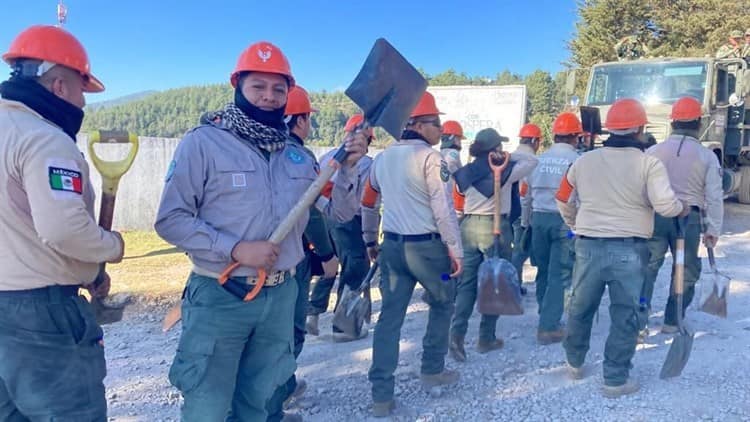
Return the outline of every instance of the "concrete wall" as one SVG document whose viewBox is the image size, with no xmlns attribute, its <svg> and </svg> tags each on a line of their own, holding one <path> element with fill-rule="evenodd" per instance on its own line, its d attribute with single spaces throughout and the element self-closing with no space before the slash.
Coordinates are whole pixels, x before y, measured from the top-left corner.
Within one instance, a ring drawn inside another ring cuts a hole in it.
<svg viewBox="0 0 750 422">
<path fill-rule="evenodd" d="M 139 151 L 131 168 L 120 181 L 117 196 L 113 225 L 116 230 L 152 230 L 168 167 L 179 140 L 175 138 L 161 138 L 139 137 Z M 118 160 L 125 157 L 130 146 L 121 144 L 97 144 L 95 147 L 97 155 L 104 160 Z M 87 145 L 87 137 L 83 135 L 78 138 L 79 149 L 84 153 L 91 169 L 91 176 L 97 197 L 96 213 L 99 209 L 98 200 L 101 194 L 101 179 L 98 172 L 94 167 L 88 156 Z M 312 147 L 313 152 L 319 157 L 332 147 Z"/>
</svg>

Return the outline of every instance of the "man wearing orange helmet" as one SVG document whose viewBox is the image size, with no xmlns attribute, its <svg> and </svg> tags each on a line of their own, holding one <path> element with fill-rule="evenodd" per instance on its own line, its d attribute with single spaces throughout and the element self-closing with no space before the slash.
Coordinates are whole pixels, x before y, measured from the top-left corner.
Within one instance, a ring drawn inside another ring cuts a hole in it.
<svg viewBox="0 0 750 422">
<path fill-rule="evenodd" d="M 702 226 L 701 214 L 705 213 L 705 231 L 703 235 L 705 246 L 714 247 L 721 232 L 723 211 L 722 169 L 717 156 L 698 141 L 703 113 L 701 103 L 693 97 L 682 97 L 674 103 L 671 111 L 672 133 L 665 141 L 648 149 L 647 154 L 657 157 L 666 167 L 671 187 L 679 198 L 690 206 L 690 210 L 685 227 L 685 265 L 684 278 L 685 286 L 682 310 L 677 309 L 676 299 L 673 292 L 673 287 L 670 282 L 670 294 L 664 314 L 663 333 L 671 334 L 677 332 L 677 312 L 684 312 L 693 299 L 696 284 L 701 272 L 701 261 L 698 255 Z M 665 254 L 668 248 L 674 253 L 677 231 L 672 220 L 655 214 L 653 237 L 649 240 L 650 260 L 642 294 L 644 300 L 640 322 L 643 337 L 648 334 L 646 327 L 648 319 L 654 285 L 658 272 L 664 261 Z"/>
<path fill-rule="evenodd" d="M 537 340 L 542 346 L 562 341 L 564 332 L 561 322 L 564 306 L 564 290 L 570 286 L 573 266 L 573 241 L 556 205 L 555 195 L 562 179 L 569 166 L 579 157 L 576 147 L 579 135 L 583 132 L 582 124 L 575 114 L 563 111 L 555 120 L 552 128 L 554 143 L 549 149 L 538 157 L 539 163 L 527 180 L 525 189 L 524 206 L 531 211 L 530 224 L 532 229 L 531 252 L 537 266 L 536 287 L 536 295 L 539 317 Z M 529 220 L 524 225 L 529 227 Z"/>
<path fill-rule="evenodd" d="M 289 89 L 295 85 L 287 59 L 277 47 L 267 42 L 259 42 L 249 46 L 241 55 L 229 81 L 235 89 L 234 100 L 219 111 L 208 113 L 201 118 L 202 124 L 188 132 L 179 144 L 167 175 L 154 229 L 161 237 L 185 251 L 193 264 L 182 302 L 182 332 L 177 352 L 169 373 L 170 382 L 183 393 L 182 421 L 266 420 L 266 404 L 275 389 L 291 377 L 296 367 L 293 351 L 293 320 L 297 286 L 293 279 L 295 267 L 304 257 L 301 240 L 308 220 L 307 216 L 294 224 L 288 236 L 277 245 L 266 240 L 316 178 L 316 162 L 302 147 L 290 139 L 284 117 Z M 347 138 L 345 148 L 349 153 L 338 174 L 327 213 L 338 218 L 350 218 L 357 210 L 357 199 L 349 189 L 356 173 L 353 167 L 366 149 L 364 136 Z M 222 286 L 218 283 L 219 274 L 233 262 L 241 264 Z M 242 299 L 259 282 L 265 283 L 257 297 L 251 300 Z M 264 269 L 265 278 L 260 278 L 258 269 Z"/>
<path fill-rule="evenodd" d="M 370 263 L 367 254 L 367 249 L 362 238 L 362 225 L 361 210 L 351 220 L 343 222 L 330 221 L 330 232 L 337 252 L 340 256 L 341 270 L 339 278 L 337 299 L 341 297 L 345 285 L 353 290 L 359 288 L 370 267 Z M 331 292 L 335 278 L 319 278 L 313 289 L 309 301 L 307 327 L 318 333 L 318 316 L 327 310 Z M 358 177 L 355 186 L 357 198 L 361 198 L 373 159 L 366 155 L 357 162 Z M 345 125 L 344 130 L 347 135 L 355 133 L 364 122 L 364 115 L 356 114 L 349 118 Z M 342 333 L 334 327 L 334 341 L 350 341 L 356 339 Z M 331 150 L 320 158 L 322 165 L 326 165 L 333 157 L 335 150 Z M 369 145 L 374 137 L 372 127 L 363 131 Z M 362 331 L 365 336 L 367 331 Z"/>
<path fill-rule="evenodd" d="M 531 245 L 530 236 L 531 233 L 529 224 L 531 211 L 529 207 L 521 199 L 521 215 L 512 222 L 513 238 L 513 249 L 511 261 L 515 268 L 519 276 L 519 280 L 523 283 L 523 267 L 524 263 L 530 256 L 529 250 Z M 542 138 L 542 133 L 540 128 L 536 125 L 532 123 L 528 123 L 521 127 L 519 134 L 519 145 L 515 152 L 535 156 L 541 146 Z M 523 197 L 525 193 L 524 189 L 524 178 L 518 188 L 518 193 L 519 197 Z M 526 288 L 521 286 L 522 294 L 526 294 Z"/>
<path fill-rule="evenodd" d="M 328 228 L 324 217 L 320 210 L 312 206 L 308 223 L 302 236 L 303 258 L 296 267 L 294 276 L 298 289 L 294 313 L 294 355 L 296 360 L 301 353 L 305 339 L 305 320 L 311 277 L 316 274 L 334 279 L 338 268 L 338 260 L 335 255 L 328 233 Z M 289 129 L 290 139 L 304 150 L 314 161 L 317 167 L 317 160 L 313 152 L 304 146 L 304 140 L 308 138 L 311 130 L 311 114 L 318 111 L 312 107 L 308 93 L 300 85 L 296 85 L 289 90 L 284 119 Z M 301 396 L 307 388 L 306 382 L 293 375 L 285 383 L 278 387 L 267 405 L 268 421 L 290 421 L 300 418 L 294 414 L 284 414 L 284 404 Z"/>
<path fill-rule="evenodd" d="M 463 252 L 456 216 L 447 189 L 450 174 L 440 154 L 431 147 L 439 143 L 442 132 L 438 110 L 434 97 L 426 91 L 412 113 L 400 141 L 392 144 L 374 159 L 362 201 L 363 237 L 371 259 L 379 258 L 381 274 L 380 288 L 382 299 L 381 313 L 374 330 L 372 365 L 369 372 L 369 379 L 372 384 L 373 415 L 379 417 L 388 416 L 394 407 L 395 370 L 398 363 L 400 330 L 417 281 L 425 288 L 424 300 L 429 306 L 429 321 L 423 343 L 423 352 L 420 378 L 424 389 L 457 383 L 460 373 L 445 368 L 445 357 L 448 347 L 448 333 L 455 293 L 453 278 L 462 273 Z M 377 246 L 380 202 L 381 195 L 384 205 L 382 225 L 384 240 L 381 246 Z"/>
<path fill-rule="evenodd" d="M 107 296 L 110 280 L 105 274 L 98 288 L 93 283 L 102 262 L 118 263 L 123 255 L 123 241 L 119 234 L 101 229 L 94 218 L 94 191 L 89 179 L 89 167 L 75 144 L 84 114 L 84 92 L 101 92 L 105 88 L 91 73 L 88 56 L 79 41 L 65 30 L 51 26 L 33 26 L 20 33 L 2 58 L 12 67 L 11 78 L 0 85 L 0 155 L 3 159 L 0 165 L 0 195 L 4 199 L 0 204 L 0 355 L 0 420 L 106 420 L 107 410 L 103 380 L 106 373 L 102 331 L 87 300 L 78 294 L 79 286 L 86 286 L 93 296 Z"/>
<path fill-rule="evenodd" d="M 451 175 L 455 173 L 462 165 L 460 156 L 460 152 L 462 148 L 461 141 L 465 139 L 462 127 L 459 122 L 451 120 L 443 122 L 443 132 L 440 145 L 441 153 Z M 449 182 L 449 189 L 452 191 L 454 181 L 451 179 Z"/>
<path fill-rule="evenodd" d="M 556 195 L 557 205 L 565 222 L 577 235 L 575 246 L 575 268 L 568 311 L 567 333 L 563 343 L 571 376 L 577 380 L 584 376 L 583 366 L 589 347 L 592 322 L 606 286 L 610 296 L 610 331 L 605 347 L 603 367 L 604 383 L 602 391 L 605 397 L 617 397 L 637 391 L 639 387 L 638 381 L 628 376 L 638 334 L 638 304 L 648 262 L 648 249 L 646 240 L 652 236 L 654 211 L 669 218 L 680 215 L 686 208 L 675 195 L 669 184 L 668 176 L 663 164 L 656 158 L 642 153 L 645 140 L 644 130 L 647 120 L 645 109 L 636 99 L 622 99 L 615 102 L 607 113 L 605 124 L 611 135 L 601 148 L 586 153 L 575 161 L 562 179 Z"/>
</svg>

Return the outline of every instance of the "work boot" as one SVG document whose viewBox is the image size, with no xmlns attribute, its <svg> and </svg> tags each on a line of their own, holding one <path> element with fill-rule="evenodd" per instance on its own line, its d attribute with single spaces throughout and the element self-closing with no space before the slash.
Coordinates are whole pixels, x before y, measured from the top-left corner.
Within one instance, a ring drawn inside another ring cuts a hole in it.
<svg viewBox="0 0 750 422">
<path fill-rule="evenodd" d="M 521 285 L 520 288 L 520 295 L 522 296 L 526 296 L 528 292 L 527 288 Z"/>
<path fill-rule="evenodd" d="M 537 340 L 540 345 L 548 345 L 561 342 L 565 337 L 565 331 L 562 327 L 558 329 L 553 331 L 546 331 L 538 330 L 537 335 Z"/>
<path fill-rule="evenodd" d="M 619 397 L 637 392 L 640 388 L 638 381 L 632 378 L 628 378 L 625 384 L 617 386 L 611 386 L 603 385 L 602 390 L 603 395 L 608 398 L 619 398 Z"/>
<path fill-rule="evenodd" d="M 575 380 L 579 380 L 583 379 L 585 375 L 583 366 L 579 367 L 576 367 L 566 362 L 567 363 L 568 373 L 571 379 Z"/>
<path fill-rule="evenodd" d="M 505 342 L 501 339 L 496 339 L 489 341 L 480 339 L 477 344 L 477 349 L 479 353 L 484 354 L 494 350 L 497 350 L 503 348 Z"/>
<path fill-rule="evenodd" d="M 679 331 L 679 327 L 674 325 L 667 324 L 663 324 L 662 328 L 661 329 L 661 333 L 666 334 L 674 334 L 678 332 Z"/>
<path fill-rule="evenodd" d="M 423 389 L 429 390 L 435 387 L 451 385 L 457 383 L 460 378 L 460 373 L 455 370 L 444 369 L 441 373 L 435 374 L 421 374 L 420 377 L 422 384 Z"/>
<path fill-rule="evenodd" d="M 459 362 L 466 362 L 466 353 L 464 347 L 464 336 L 451 336 L 449 344 L 449 353 L 451 357 L 455 360 Z"/>
<path fill-rule="evenodd" d="M 312 335 L 314 336 L 318 336 L 319 334 L 318 322 L 319 316 L 317 315 L 309 315 L 306 322 L 305 329 L 307 333 Z"/>
<path fill-rule="evenodd" d="M 386 417 L 390 415 L 395 408 L 395 400 L 390 400 L 385 402 L 374 402 L 372 406 L 372 413 L 373 417 L 380 418 Z"/>
<path fill-rule="evenodd" d="M 305 380 L 301 379 L 297 379 L 296 385 L 295 389 L 285 401 L 284 399 L 283 406 L 284 409 L 291 407 L 294 401 L 298 400 L 305 392 L 307 388 L 307 384 Z"/>
<path fill-rule="evenodd" d="M 281 422 L 302 422 L 303 420 L 302 416 L 298 414 L 294 413 L 287 413 L 285 412 L 282 417 Z"/>
</svg>

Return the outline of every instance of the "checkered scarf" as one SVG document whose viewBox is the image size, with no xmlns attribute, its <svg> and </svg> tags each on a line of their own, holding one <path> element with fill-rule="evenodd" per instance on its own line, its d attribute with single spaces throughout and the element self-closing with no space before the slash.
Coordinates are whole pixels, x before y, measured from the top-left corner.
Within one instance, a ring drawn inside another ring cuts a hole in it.
<svg viewBox="0 0 750 422">
<path fill-rule="evenodd" d="M 242 139 L 250 144 L 269 152 L 277 151 L 283 149 L 288 139 L 287 131 L 283 131 L 264 125 L 257 121 L 252 119 L 233 103 L 229 103 L 221 110 L 205 113 L 200 120 L 201 124 L 216 123 L 222 123 L 224 127 L 228 129 Z"/>
</svg>

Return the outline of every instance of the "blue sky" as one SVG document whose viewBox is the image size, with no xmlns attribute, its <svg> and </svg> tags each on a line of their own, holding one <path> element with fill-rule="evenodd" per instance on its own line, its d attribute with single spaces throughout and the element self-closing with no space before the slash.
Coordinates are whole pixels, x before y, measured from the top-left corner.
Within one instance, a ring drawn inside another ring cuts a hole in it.
<svg viewBox="0 0 750 422">
<path fill-rule="evenodd" d="M 65 27 L 79 38 L 88 50 L 94 73 L 107 87 L 106 92 L 88 96 L 88 102 L 97 102 L 145 90 L 162 90 L 184 86 L 226 82 L 241 51 L 253 41 L 266 40 L 277 44 L 290 60 L 294 75 L 301 85 L 313 91 L 343 89 L 351 82 L 376 38 L 385 37 L 414 65 L 434 75 L 450 68 L 472 75 L 492 76 L 506 68 L 515 73 L 526 74 L 538 68 L 552 72 L 559 71 L 569 54 L 564 43 L 574 34 L 575 0 L 510 0 L 416 1 L 400 0 L 362 1 L 292 0 L 282 1 L 232 0 L 196 1 L 157 0 L 65 0 L 69 13 Z M 0 0 L 0 45 L 4 53 L 16 34 L 29 25 L 41 23 L 56 24 L 56 0 Z"/>
</svg>

